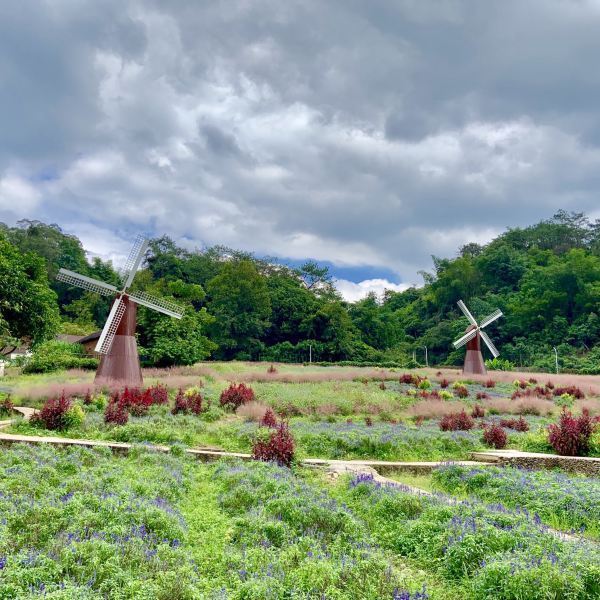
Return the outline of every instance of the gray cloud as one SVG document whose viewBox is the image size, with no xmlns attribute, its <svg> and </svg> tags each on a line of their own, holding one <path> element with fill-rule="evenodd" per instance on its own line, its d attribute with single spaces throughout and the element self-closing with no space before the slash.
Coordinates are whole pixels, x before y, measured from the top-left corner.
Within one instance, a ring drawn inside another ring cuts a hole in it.
<svg viewBox="0 0 600 600">
<path fill-rule="evenodd" d="M 600 3 L 595 0 L 508 0 L 504 2 L 343 0 L 194 2 L 190 0 L 85 2 L 28 0 L 12 7 L 0 5 L 0 219 L 39 218 L 62 223 L 83 235 L 92 250 L 108 255 L 107 240 L 125 239 L 137 230 L 170 234 L 192 245 L 220 243 L 281 257 L 327 259 L 339 265 L 370 265 L 394 269 L 401 281 L 418 281 L 417 270 L 429 267 L 431 254 L 450 255 L 464 242 L 488 240 L 508 226 L 522 225 L 547 217 L 559 208 L 585 211 L 599 218 L 600 116 L 596 105 L 600 87 L 596 64 L 600 49 Z"/>
</svg>

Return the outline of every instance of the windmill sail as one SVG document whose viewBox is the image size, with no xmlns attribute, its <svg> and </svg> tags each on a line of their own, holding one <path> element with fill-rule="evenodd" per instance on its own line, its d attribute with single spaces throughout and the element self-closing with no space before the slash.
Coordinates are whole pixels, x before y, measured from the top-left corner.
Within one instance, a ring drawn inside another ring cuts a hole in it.
<svg viewBox="0 0 600 600">
<path fill-rule="evenodd" d="M 480 325 L 481 330 L 482 329 L 493 322 L 499 318 L 503 315 L 502 311 L 498 309 L 483 319 Z"/>
<path fill-rule="evenodd" d="M 143 258 L 145 252 L 148 246 L 148 240 L 141 236 L 138 236 L 135 241 L 125 265 L 124 270 L 124 289 L 126 290 L 131 284 L 134 278 L 138 268 Z"/>
<path fill-rule="evenodd" d="M 462 300 L 459 300 L 457 303 L 460 309 L 467 318 L 472 325 L 477 326 L 477 323 L 473 316 L 468 309 Z"/>
<path fill-rule="evenodd" d="M 469 341 L 476 337 L 477 333 L 478 333 L 478 329 L 473 329 L 457 340 L 453 343 L 454 347 L 457 348 L 461 347 Z"/>
<path fill-rule="evenodd" d="M 126 309 L 125 304 L 120 296 L 115 302 L 112 307 L 106 322 L 96 346 L 95 351 L 101 354 L 107 354 L 111 347 L 119 325 Z"/>
<path fill-rule="evenodd" d="M 56 279 L 62 282 L 70 284 L 84 289 L 88 291 L 96 292 L 108 296 L 113 295 L 119 290 L 114 286 L 74 272 L 66 269 L 61 268 L 57 274 Z"/>
<path fill-rule="evenodd" d="M 178 319 L 183 318 L 184 310 L 177 304 L 161 298 L 157 298 L 145 292 L 138 291 L 127 294 L 130 299 L 137 304 L 144 306 Z"/>
<path fill-rule="evenodd" d="M 495 358 L 499 357 L 499 352 L 485 331 L 480 331 L 480 334 L 481 338 L 485 343 L 494 357 Z"/>
</svg>

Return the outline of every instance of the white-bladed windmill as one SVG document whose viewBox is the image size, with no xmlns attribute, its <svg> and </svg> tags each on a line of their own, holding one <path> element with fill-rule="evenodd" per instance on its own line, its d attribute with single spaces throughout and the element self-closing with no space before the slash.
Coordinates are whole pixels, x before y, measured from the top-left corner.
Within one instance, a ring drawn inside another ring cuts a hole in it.
<svg viewBox="0 0 600 600">
<path fill-rule="evenodd" d="M 504 314 L 498 309 L 486 317 L 485 317 L 479 325 L 462 300 L 459 300 L 457 304 L 470 323 L 469 327 L 464 335 L 453 343 L 454 347 L 457 348 L 467 344 L 467 349 L 464 362 L 463 373 L 468 374 L 486 375 L 486 370 L 481 350 L 481 339 L 485 343 L 494 357 L 499 356 L 499 352 L 489 337 L 483 329 L 502 316 Z"/>
<path fill-rule="evenodd" d="M 174 303 L 139 291 L 128 291 L 148 247 L 148 241 L 140 236 L 135 241 L 124 268 L 121 289 L 98 280 L 61 268 L 56 276 L 59 281 L 107 296 L 114 296 L 115 298 L 106 322 L 94 350 L 101 355 L 100 363 L 96 374 L 96 382 L 110 382 L 117 385 L 138 386 L 143 383 L 135 335 L 137 307 L 138 304 L 175 318 L 181 318 L 184 310 Z"/>
</svg>

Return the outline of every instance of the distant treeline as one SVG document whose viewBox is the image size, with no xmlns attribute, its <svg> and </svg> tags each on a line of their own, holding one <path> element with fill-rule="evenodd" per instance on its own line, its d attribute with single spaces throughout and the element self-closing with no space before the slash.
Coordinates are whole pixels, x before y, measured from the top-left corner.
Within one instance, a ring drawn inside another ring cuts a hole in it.
<svg viewBox="0 0 600 600">
<path fill-rule="evenodd" d="M 479 318 L 500 307 L 506 316 L 488 329 L 503 357 L 519 367 L 553 368 L 553 347 L 557 347 L 562 367 L 583 372 L 600 372 L 600 221 L 590 222 L 584 215 L 560 211 L 552 218 L 526 228 L 510 229 L 486 245 L 467 244 L 452 259 L 433 258 L 433 272 L 423 272 L 424 286 L 400 292 L 387 291 L 381 300 L 372 295 L 352 304 L 344 301 L 334 287 L 328 269 L 310 261 L 299 268 L 290 268 L 273 259 L 259 259 L 251 254 L 219 246 L 195 251 L 184 250 L 167 237 L 151 240 L 143 270 L 137 275 L 134 286 L 157 295 L 169 297 L 186 307 L 185 317 L 179 322 L 139 308 L 139 340 L 145 363 L 158 365 L 187 364 L 204 358 L 308 362 L 310 352 L 314 361 L 344 361 L 411 365 L 413 354 L 421 364 L 427 346 L 430 364 L 461 364 L 464 349 L 453 351 L 451 343 L 468 326 L 455 304 L 461 297 Z M 36 344 L 60 332 L 85 334 L 103 326 L 111 300 L 55 281 L 55 275 L 61 266 L 118 285 L 119 275 L 111 263 L 95 258 L 89 262 L 79 238 L 63 233 L 59 226 L 23 220 L 15 228 L 0 224 L 0 347 L 7 349 L 29 338 Z"/>
</svg>

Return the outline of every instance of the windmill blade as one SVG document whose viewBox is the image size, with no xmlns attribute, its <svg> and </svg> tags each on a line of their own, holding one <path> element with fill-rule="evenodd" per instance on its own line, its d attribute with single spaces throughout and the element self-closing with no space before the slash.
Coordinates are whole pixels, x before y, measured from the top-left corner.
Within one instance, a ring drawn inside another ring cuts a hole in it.
<svg viewBox="0 0 600 600">
<path fill-rule="evenodd" d="M 478 329 L 473 329 L 460 338 L 454 342 L 453 343 L 454 347 L 457 348 L 461 347 L 476 336 L 478 332 Z"/>
<path fill-rule="evenodd" d="M 462 300 L 459 300 L 457 303 L 460 309 L 467 318 L 472 325 L 477 326 L 477 322 L 476 321 Z"/>
<path fill-rule="evenodd" d="M 127 294 L 130 299 L 137 304 L 138 304 L 178 319 L 182 318 L 185 310 L 175 303 L 161 298 L 157 298 L 147 293 L 140 291 Z"/>
<path fill-rule="evenodd" d="M 480 325 L 480 329 L 482 329 L 493 322 L 499 318 L 503 315 L 502 311 L 498 309 L 483 319 Z"/>
<path fill-rule="evenodd" d="M 499 352 L 489 337 L 485 332 L 481 331 L 480 333 L 481 337 L 487 346 L 494 357 L 494 358 L 498 357 L 500 353 Z"/>
<path fill-rule="evenodd" d="M 126 307 L 121 297 L 119 297 L 115 302 L 112 307 L 106 322 L 96 346 L 95 351 L 101 354 L 107 354 L 111 347 L 119 325 L 122 318 L 125 312 Z"/>
<path fill-rule="evenodd" d="M 61 268 L 56 277 L 57 280 L 62 282 L 82 288 L 88 291 L 96 292 L 108 296 L 113 295 L 119 290 L 114 286 L 66 269 Z"/>
<path fill-rule="evenodd" d="M 135 241 L 125 265 L 124 270 L 125 273 L 124 278 L 124 289 L 129 288 L 134 278 L 148 246 L 148 240 L 141 236 L 138 236 Z"/>
</svg>

